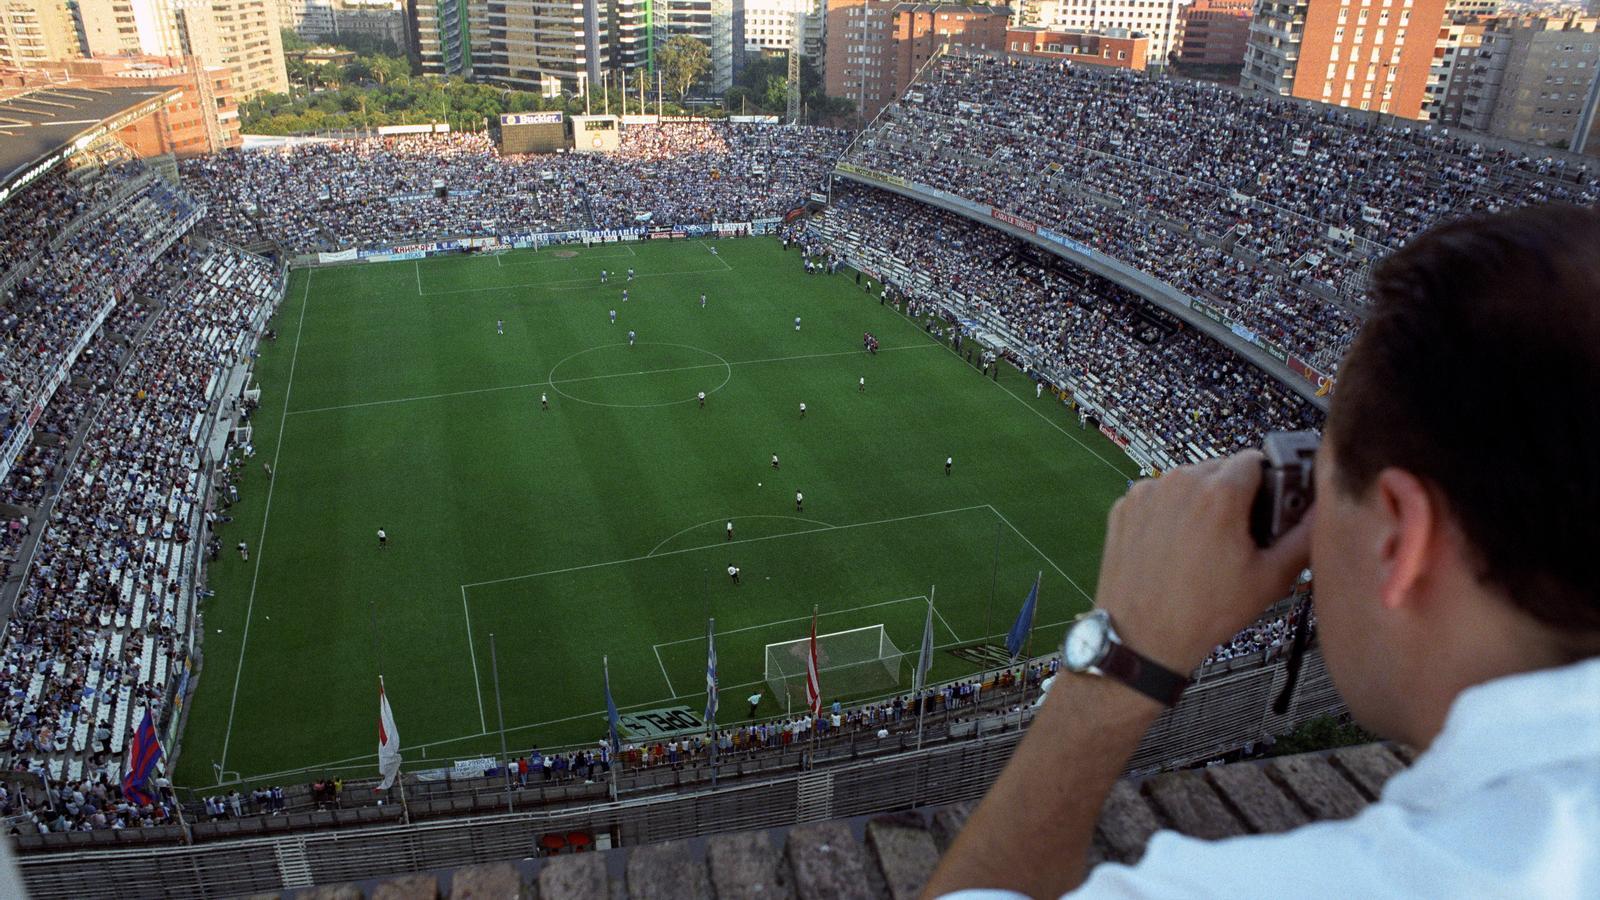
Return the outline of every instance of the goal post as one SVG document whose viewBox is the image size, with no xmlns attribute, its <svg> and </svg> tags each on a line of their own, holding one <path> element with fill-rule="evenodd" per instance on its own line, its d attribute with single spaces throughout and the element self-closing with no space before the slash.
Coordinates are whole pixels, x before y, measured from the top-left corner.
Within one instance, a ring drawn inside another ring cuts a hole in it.
<svg viewBox="0 0 1600 900">
<path fill-rule="evenodd" d="M 817 635 L 819 682 L 825 702 L 837 697 L 890 692 L 900 686 L 903 654 L 891 640 L 882 624 Z M 793 640 L 766 644 L 764 654 L 764 679 L 775 700 L 786 708 L 804 709 L 806 705 L 806 678 L 809 636 Z"/>
</svg>

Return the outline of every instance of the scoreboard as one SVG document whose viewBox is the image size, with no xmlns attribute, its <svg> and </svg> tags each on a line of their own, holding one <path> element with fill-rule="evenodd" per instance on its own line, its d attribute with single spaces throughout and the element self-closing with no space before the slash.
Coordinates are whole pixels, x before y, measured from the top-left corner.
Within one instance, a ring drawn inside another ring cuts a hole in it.
<svg viewBox="0 0 1600 900">
<path fill-rule="evenodd" d="M 549 153 L 570 148 L 563 113 L 559 111 L 506 114 L 500 116 L 501 145 L 500 150 L 502 155 L 533 153 Z"/>
</svg>

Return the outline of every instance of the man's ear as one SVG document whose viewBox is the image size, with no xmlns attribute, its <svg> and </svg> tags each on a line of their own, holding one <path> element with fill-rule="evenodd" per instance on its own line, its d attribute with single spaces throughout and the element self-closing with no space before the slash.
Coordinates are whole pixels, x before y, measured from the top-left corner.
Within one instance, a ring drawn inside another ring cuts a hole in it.
<svg viewBox="0 0 1600 900">
<path fill-rule="evenodd" d="M 1378 528 L 1380 572 L 1379 600 L 1387 609 L 1397 609 L 1417 602 L 1424 585 L 1432 575 L 1440 548 L 1437 532 L 1441 514 L 1436 497 L 1421 480 L 1411 473 L 1398 468 L 1385 468 L 1374 481 L 1372 501 L 1376 504 L 1375 524 Z"/>
</svg>

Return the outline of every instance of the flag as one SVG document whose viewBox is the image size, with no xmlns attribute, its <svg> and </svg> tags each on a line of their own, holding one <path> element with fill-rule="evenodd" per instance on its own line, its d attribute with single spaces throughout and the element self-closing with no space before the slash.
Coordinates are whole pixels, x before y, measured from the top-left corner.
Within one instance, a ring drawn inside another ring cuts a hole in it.
<svg viewBox="0 0 1600 900">
<path fill-rule="evenodd" d="M 380 704 L 378 730 L 379 743 L 378 750 L 379 770 L 383 780 L 374 790 L 387 790 L 392 786 L 399 773 L 402 760 L 400 753 L 400 741 L 392 710 L 388 701 L 382 676 L 380 676 L 379 694 Z"/>
<path fill-rule="evenodd" d="M 926 678 L 931 667 L 933 651 L 933 601 L 930 596 L 920 651 L 914 681 L 914 694 L 920 695 L 926 686 Z"/>
<path fill-rule="evenodd" d="M 163 753 L 151 713 L 147 707 L 142 722 L 134 736 L 129 749 L 126 770 L 121 786 L 124 797 L 140 805 L 154 804 L 157 799 L 145 791 L 145 787 L 154 775 L 155 768 Z"/>
<path fill-rule="evenodd" d="M 1006 648 L 1011 659 L 1015 660 L 1022 651 L 1027 637 L 1033 626 L 1041 572 L 1026 599 L 1007 637 Z"/>
<path fill-rule="evenodd" d="M 608 719 L 610 749 L 613 758 L 617 758 L 620 753 L 619 726 L 619 714 L 613 699 L 609 681 L 609 672 L 608 659 L 603 656 L 603 663 L 605 683 L 605 695 Z"/>
<path fill-rule="evenodd" d="M 817 613 L 814 607 L 813 620 L 811 627 L 807 663 L 806 687 L 807 701 L 813 718 L 820 717 L 821 707 L 820 687 L 818 673 L 819 665 L 816 632 Z"/>
<path fill-rule="evenodd" d="M 708 729 L 715 730 L 715 722 L 719 704 L 719 693 L 717 679 L 717 658 L 714 643 L 715 622 L 713 617 L 708 623 L 708 660 L 706 674 L 706 686 L 707 700 L 705 714 L 705 721 Z"/>
</svg>

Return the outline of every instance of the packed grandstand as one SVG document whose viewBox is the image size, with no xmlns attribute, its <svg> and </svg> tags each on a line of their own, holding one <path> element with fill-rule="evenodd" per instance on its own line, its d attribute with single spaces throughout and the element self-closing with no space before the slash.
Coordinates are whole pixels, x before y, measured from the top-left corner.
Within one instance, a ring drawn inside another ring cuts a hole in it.
<svg viewBox="0 0 1600 900">
<path fill-rule="evenodd" d="M 0 548 L 17 589 L 3 643 L 1 736 L 9 765 L 47 787 L 0 796 L 11 831 L 53 832 L 163 825 L 174 813 L 169 794 L 145 805 L 119 795 L 128 742 L 147 711 L 166 730 L 187 689 L 195 591 L 222 483 L 204 483 L 203 448 L 232 398 L 228 374 L 248 360 L 281 293 L 289 257 L 436 239 L 704 225 L 788 216 L 825 191 L 830 203 L 786 232 L 820 263 L 874 274 L 893 299 L 1007 336 L 1006 356 L 1149 448 L 1152 467 L 1258 445 L 1265 432 L 1319 427 L 1323 408 L 1277 372 L 1262 369 L 1151 298 L 1010 231 L 915 197 L 924 188 L 966 199 L 1138 269 L 1331 378 L 1363 317 L 1363 280 L 1372 262 L 1431 224 L 1477 211 L 1551 200 L 1596 203 L 1590 173 L 1569 161 L 1481 146 L 1467 137 L 1192 83 L 1087 67 L 945 55 L 863 132 L 707 121 L 626 126 L 618 153 L 501 157 L 482 133 L 323 141 L 181 161 L 175 181 L 107 137 L 0 205 L 1 392 L 0 501 L 10 509 Z M 828 715 L 727 730 L 717 744 L 729 756 L 781 751 L 812 728 L 873 736 L 906 728 L 907 697 Z M 262 785 L 190 801 L 194 820 L 282 811 L 282 795 Z M 1213 663 L 1279 654 L 1287 634 L 1282 614 L 1262 621 L 1213 653 Z M 611 760 L 598 750 L 572 750 L 533 758 L 538 780 L 583 780 Z M 621 765 L 642 769 L 702 758 L 710 747 L 698 738 L 628 748 Z M 982 688 L 965 682 L 935 689 L 941 711 L 978 706 Z M 291 791 L 305 809 L 320 804 L 321 788 Z M 1054 663 L 1044 661 L 1023 678 L 1037 686 Z"/>
</svg>

